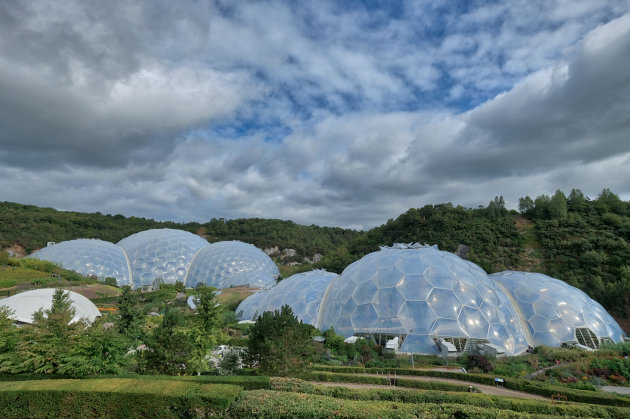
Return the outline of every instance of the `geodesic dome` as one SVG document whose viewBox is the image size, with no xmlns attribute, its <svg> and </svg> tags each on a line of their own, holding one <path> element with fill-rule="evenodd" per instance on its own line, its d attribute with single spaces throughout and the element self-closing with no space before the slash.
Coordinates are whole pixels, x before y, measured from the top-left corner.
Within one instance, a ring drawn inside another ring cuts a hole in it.
<svg viewBox="0 0 630 419">
<path fill-rule="evenodd" d="M 127 237 L 117 243 L 126 253 L 131 264 L 132 280 L 132 288 L 136 289 L 143 286 L 151 286 L 155 280 L 160 279 L 165 283 L 173 284 L 178 281 L 184 283 L 189 268 L 194 256 L 200 249 L 209 247 L 209 243 L 199 236 L 182 230 L 168 229 L 153 229 L 140 232 Z"/>
<path fill-rule="evenodd" d="M 592 348 L 598 348 L 601 340 L 623 341 L 624 333 L 617 323 L 603 307 L 582 291 L 562 281 L 543 274 L 517 271 L 507 271 L 489 275 L 492 279 L 504 286 L 513 297 L 516 302 L 518 310 L 522 315 L 533 337 L 534 345 L 542 345 L 557 347 L 566 342 L 576 342 Z"/>
<path fill-rule="evenodd" d="M 267 274 L 275 280 L 279 274 L 278 268 L 271 259 L 261 250 L 250 244 L 238 241 L 223 241 L 213 243 L 209 246 L 201 249 L 194 259 L 190 267 L 186 281 L 186 287 L 195 287 L 200 284 L 217 288 L 224 288 L 230 277 L 243 272 L 254 272 L 258 271 Z M 237 277 L 245 280 L 247 275 Z M 243 285 L 232 282 L 231 285 Z"/>
<path fill-rule="evenodd" d="M 328 288 L 321 304 L 317 325 L 321 331 L 333 327 L 337 332 L 347 337 L 358 334 L 400 336 L 404 339 L 400 351 L 406 352 L 430 354 L 439 353 L 436 341 L 449 339 L 460 346 L 469 340 L 486 341 L 503 349 L 506 355 L 520 354 L 529 347 L 526 334 L 514 308 L 505 294 L 487 275 L 481 268 L 450 253 L 438 250 L 437 247 L 398 245 L 394 248 L 385 248 L 367 255 L 347 267 L 338 278 L 334 279 Z"/>
<path fill-rule="evenodd" d="M 242 301 L 237 308 L 235 312 L 236 314 L 236 319 L 240 321 L 243 320 L 255 320 L 258 316 L 257 312 L 260 301 L 266 297 L 267 291 L 259 291 L 249 296 Z"/>
<path fill-rule="evenodd" d="M 13 311 L 12 320 L 22 323 L 32 323 L 33 314 L 40 309 L 49 310 L 52 306 L 52 300 L 56 290 L 53 288 L 43 288 L 19 293 L 7 298 L 0 300 L 0 306 L 5 306 Z M 82 318 L 86 319 L 91 322 L 101 315 L 97 307 L 87 298 L 82 295 L 72 291 L 64 291 L 69 294 L 69 298 L 75 311 L 75 315 L 70 323 L 75 322 Z"/>
<path fill-rule="evenodd" d="M 308 324 L 315 325 L 323 295 L 331 281 L 339 276 L 335 273 L 328 272 L 324 270 L 313 270 L 313 271 L 296 274 L 289 277 L 281 281 L 267 292 L 265 296 L 259 303 L 257 309 L 257 315 L 259 316 L 266 311 L 271 311 L 280 310 L 285 304 L 290 306 L 295 316 L 300 320 Z"/>
<path fill-rule="evenodd" d="M 93 276 L 102 281 L 109 277 L 115 278 L 119 286 L 130 285 L 130 267 L 125 253 L 121 247 L 106 241 L 95 239 L 76 239 L 62 242 L 45 247 L 27 257 L 53 262 L 66 269 L 74 271 L 84 276 Z"/>
</svg>

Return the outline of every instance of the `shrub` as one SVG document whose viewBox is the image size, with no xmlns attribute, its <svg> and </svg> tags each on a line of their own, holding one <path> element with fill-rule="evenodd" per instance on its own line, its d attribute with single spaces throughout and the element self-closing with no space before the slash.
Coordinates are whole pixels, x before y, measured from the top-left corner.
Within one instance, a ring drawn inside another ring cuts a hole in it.
<svg viewBox="0 0 630 419">
<path fill-rule="evenodd" d="M 476 368 L 480 369 L 482 372 L 487 373 L 492 372 L 494 369 L 493 365 L 490 363 L 486 357 L 480 354 L 469 354 L 467 360 L 467 369 L 471 369 Z"/>
<path fill-rule="evenodd" d="M 170 417 L 223 415 L 242 390 L 239 386 L 218 385 L 177 381 L 159 381 L 124 379 L 93 379 L 91 380 L 47 380 L 0 383 L 0 417 Z"/>
<path fill-rule="evenodd" d="M 407 403 L 416 403 L 455 404 L 502 409 L 523 413 L 552 415 L 556 417 L 590 417 L 611 418 L 624 417 L 630 415 L 630 409 L 620 407 L 589 405 L 553 405 L 546 401 L 520 399 L 482 394 L 465 394 L 453 392 L 431 391 L 422 391 L 399 389 L 355 389 L 340 387 L 319 386 L 315 385 L 310 387 L 305 391 L 301 391 L 298 386 L 286 391 L 299 392 L 352 400 L 377 401 L 387 401 Z M 278 390 L 284 389 L 278 386 Z"/>
<path fill-rule="evenodd" d="M 506 418 L 506 412 L 490 407 L 480 407 L 455 404 L 431 403 L 414 404 L 385 401 L 360 401 L 337 399 L 325 396 L 306 394 L 276 392 L 269 390 L 258 390 L 260 391 L 243 392 L 230 409 L 230 415 L 237 417 L 285 417 L 310 418 L 314 417 L 371 418 L 411 417 L 452 418 Z M 509 418 L 527 417 L 527 415 L 519 412 L 510 412 Z"/>
</svg>

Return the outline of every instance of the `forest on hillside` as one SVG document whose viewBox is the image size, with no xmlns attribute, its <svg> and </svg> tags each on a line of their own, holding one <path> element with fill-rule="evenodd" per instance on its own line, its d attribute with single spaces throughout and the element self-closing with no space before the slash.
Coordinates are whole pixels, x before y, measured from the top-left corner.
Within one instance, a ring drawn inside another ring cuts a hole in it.
<svg viewBox="0 0 630 419">
<path fill-rule="evenodd" d="M 0 247 L 6 249 L 17 244 L 29 252 L 44 246 L 47 241 L 61 241 L 79 238 L 95 238 L 115 242 L 133 233 L 152 228 L 178 228 L 203 236 L 211 242 L 225 240 L 241 240 L 263 248 L 295 249 L 298 253 L 290 261 L 300 261 L 317 253 L 325 256 L 315 267 L 340 272 L 348 265 L 383 245 L 412 242 L 437 244 L 440 249 L 456 253 L 478 264 L 490 273 L 510 269 L 540 272 L 563 280 L 583 290 L 617 316 L 630 318 L 630 204 L 606 188 L 593 200 L 575 188 L 567 195 L 558 190 L 553 196 L 524 197 L 519 200 L 519 210 L 507 210 L 502 196 L 495 197 L 486 207 L 472 209 L 447 203 L 410 209 L 398 217 L 368 231 L 357 231 L 339 228 L 300 225 L 289 221 L 257 218 L 228 220 L 212 219 L 205 223 L 188 223 L 160 222 L 149 219 L 97 213 L 62 212 L 52 209 L 6 202 L 0 204 Z M 304 264 L 303 269 L 311 269 L 312 265 Z"/>
</svg>

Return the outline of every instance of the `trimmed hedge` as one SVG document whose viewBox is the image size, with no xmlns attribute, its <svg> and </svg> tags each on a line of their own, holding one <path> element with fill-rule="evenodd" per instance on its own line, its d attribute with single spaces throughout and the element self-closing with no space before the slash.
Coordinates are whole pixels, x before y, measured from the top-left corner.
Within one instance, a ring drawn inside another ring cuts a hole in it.
<svg viewBox="0 0 630 419">
<path fill-rule="evenodd" d="M 188 382 L 175 380 L 158 380 L 116 379 L 111 378 L 84 380 L 72 379 L 0 382 L 0 417 L 31 417 L 38 418 L 79 417 L 149 417 L 174 418 L 196 416 L 225 415 L 226 411 L 243 390 L 239 386 Z"/>
<path fill-rule="evenodd" d="M 353 389 L 342 387 L 332 387 L 312 385 L 308 386 L 308 382 L 302 389 L 296 382 L 289 391 L 300 392 L 352 400 L 377 401 L 388 401 L 408 403 L 420 403 L 453 404 L 482 407 L 490 406 L 497 409 L 502 409 L 531 414 L 541 414 L 557 416 L 607 418 L 630 417 L 630 409 L 621 407 L 575 404 L 566 405 L 562 404 L 552 404 L 551 402 L 512 398 L 483 394 L 473 394 L 449 393 L 433 391 L 416 391 L 401 389 Z M 284 386 L 273 386 L 280 390 Z"/>
<path fill-rule="evenodd" d="M 83 377 L 89 379 L 118 378 L 129 378 L 141 380 L 147 380 L 151 381 L 158 380 L 168 380 L 196 382 L 200 383 L 227 384 L 237 385 L 247 390 L 266 389 L 270 389 L 269 377 L 265 376 L 214 376 L 210 375 L 190 376 L 147 375 L 117 375 L 105 376 L 101 375 L 93 377 Z"/>
<path fill-rule="evenodd" d="M 400 387 L 435 390 L 460 392 L 464 392 L 468 391 L 469 385 L 454 384 L 435 381 L 421 381 L 400 377 L 392 378 L 392 382 L 388 377 L 356 374 L 346 374 L 317 371 L 312 371 L 301 376 L 310 381 L 335 382 L 343 382 L 382 385 L 394 385 Z M 475 387 L 476 392 L 481 391 Z"/>
<path fill-rule="evenodd" d="M 512 378 L 505 378 L 504 384 L 505 388 L 540 395 L 546 397 L 550 397 L 555 394 L 562 394 L 570 401 L 594 404 L 630 407 L 630 398 L 619 397 L 613 394 L 593 391 L 573 389 L 560 386 L 554 386 L 544 383 L 529 380 Z M 313 371 L 323 371 L 343 373 L 356 373 L 360 374 L 373 373 L 395 373 L 399 375 L 425 376 L 454 379 L 475 383 L 490 385 L 494 385 L 494 376 L 459 372 L 451 372 L 420 369 L 372 368 L 350 367 L 342 367 L 319 365 L 313 367 Z"/>
<path fill-rule="evenodd" d="M 301 418 L 328 417 L 351 418 L 413 418 L 420 417 L 443 418 L 511 418 L 532 417 L 527 414 L 486 407 L 466 406 L 454 404 L 447 404 L 427 403 L 417 404 L 382 401 L 363 401 L 347 400 L 324 396 L 299 393 L 279 392 L 268 390 L 243 391 L 230 410 L 230 415 L 236 417 L 258 418 L 281 417 Z M 538 417 L 555 417 L 544 415 L 538 415 Z"/>
</svg>

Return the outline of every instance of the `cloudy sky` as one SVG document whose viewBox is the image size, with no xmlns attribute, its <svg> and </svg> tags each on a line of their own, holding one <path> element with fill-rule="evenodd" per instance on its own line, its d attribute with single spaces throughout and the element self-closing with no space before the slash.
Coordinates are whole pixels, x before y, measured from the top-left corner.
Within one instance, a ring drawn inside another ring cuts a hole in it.
<svg viewBox="0 0 630 419">
<path fill-rule="evenodd" d="M 413 207 L 447 202 L 475 208 L 502 194 L 510 207 L 516 208 L 519 197 L 578 188 L 593 199 L 604 187 L 630 200 L 630 0 L 388 1 L 95 1 L 5 0 L 0 3 L 0 199 L 68 210 L 130 215 L 177 221 L 206 221 L 212 218 L 256 217 L 290 219 L 303 224 L 371 228 Z"/>
</svg>

